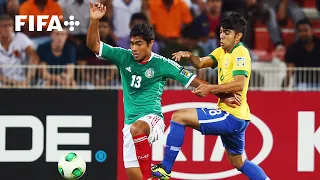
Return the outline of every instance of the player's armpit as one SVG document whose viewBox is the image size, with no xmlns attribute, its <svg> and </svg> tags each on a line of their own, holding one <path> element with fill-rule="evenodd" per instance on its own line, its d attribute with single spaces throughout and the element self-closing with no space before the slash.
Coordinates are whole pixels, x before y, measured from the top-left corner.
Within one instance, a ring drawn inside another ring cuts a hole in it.
<svg viewBox="0 0 320 180">
<path fill-rule="evenodd" d="M 121 64 L 125 61 L 124 59 L 128 56 L 126 55 L 131 54 L 131 51 L 129 51 L 126 49 L 118 47 L 114 47 L 105 43 L 104 44 L 101 40 L 99 44 L 99 49 L 97 54 L 95 55 L 98 57 L 102 57 L 103 59 L 111 61 L 114 64 L 118 66 L 123 65 Z"/>
</svg>

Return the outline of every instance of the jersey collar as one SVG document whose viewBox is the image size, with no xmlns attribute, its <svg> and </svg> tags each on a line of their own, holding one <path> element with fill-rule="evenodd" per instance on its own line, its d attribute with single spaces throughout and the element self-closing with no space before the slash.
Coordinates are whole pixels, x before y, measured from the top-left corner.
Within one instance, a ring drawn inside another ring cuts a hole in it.
<svg viewBox="0 0 320 180">
<path fill-rule="evenodd" d="M 234 46 L 230 52 L 230 55 L 233 51 L 233 50 L 240 46 L 244 45 L 242 44 L 244 43 L 240 42 Z"/>
<path fill-rule="evenodd" d="M 152 53 L 151 51 L 151 55 L 149 59 L 145 61 L 140 62 L 138 63 L 143 65 L 146 64 L 151 61 L 154 55 L 153 51 Z"/>
</svg>

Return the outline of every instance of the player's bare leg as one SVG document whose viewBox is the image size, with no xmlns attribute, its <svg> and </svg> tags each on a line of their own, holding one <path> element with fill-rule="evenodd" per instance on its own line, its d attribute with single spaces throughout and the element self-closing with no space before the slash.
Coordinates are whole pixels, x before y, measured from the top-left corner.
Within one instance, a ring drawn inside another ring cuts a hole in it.
<svg viewBox="0 0 320 180">
<path fill-rule="evenodd" d="M 262 169 L 262 168 L 255 164 L 251 162 L 242 154 L 234 154 L 230 152 L 230 151 L 226 149 L 226 153 L 229 161 L 231 165 L 232 165 L 237 169 L 240 171 L 249 178 L 253 180 L 270 180 Z"/>
<path fill-rule="evenodd" d="M 140 169 L 139 167 L 135 167 L 133 168 L 126 168 L 126 173 L 128 177 L 128 180 L 142 180 L 143 178 L 142 179 L 142 174 Z"/>
<path fill-rule="evenodd" d="M 191 127 L 191 128 L 199 130 L 200 128 L 200 123 L 199 123 L 196 109 L 183 109 L 181 110 L 175 111 L 172 115 L 171 121 L 181 124 L 185 126 Z"/>
<path fill-rule="evenodd" d="M 140 168 L 140 172 L 136 170 L 136 168 L 131 170 L 127 170 L 127 173 L 129 177 L 129 179 L 131 179 L 130 177 L 135 178 L 131 180 L 147 180 L 151 178 L 152 177 L 150 168 L 151 166 L 151 146 L 148 140 L 148 137 L 150 133 L 150 128 L 148 123 L 144 121 L 138 120 L 131 125 L 130 130 L 134 143 L 136 151 L 136 155 L 139 163 Z M 136 179 L 136 178 L 140 178 L 141 179 Z"/>
<path fill-rule="evenodd" d="M 153 177 L 160 178 L 158 179 L 165 180 L 170 179 L 172 167 L 175 160 L 182 145 L 184 140 L 185 128 L 186 126 L 199 130 L 200 128 L 200 124 L 198 120 L 197 111 L 196 109 L 182 109 L 184 110 L 179 110 L 173 113 L 172 116 L 170 124 L 170 132 L 167 139 L 165 151 L 165 155 L 163 160 L 160 164 L 153 166 L 152 171 L 152 172 Z"/>
<path fill-rule="evenodd" d="M 226 148 L 226 154 L 231 165 L 238 169 L 240 169 L 243 165 L 246 159 L 246 158 L 242 153 L 241 155 L 233 154 L 229 151 Z"/>
</svg>

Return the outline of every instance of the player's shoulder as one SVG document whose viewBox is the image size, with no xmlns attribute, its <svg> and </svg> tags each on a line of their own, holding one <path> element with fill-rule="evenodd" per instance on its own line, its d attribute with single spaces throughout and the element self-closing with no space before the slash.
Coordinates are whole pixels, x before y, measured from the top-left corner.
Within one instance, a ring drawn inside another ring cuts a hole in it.
<svg viewBox="0 0 320 180">
<path fill-rule="evenodd" d="M 167 58 L 159 54 L 152 52 L 152 58 L 157 60 L 166 61 L 170 59 L 168 58 Z"/>
<path fill-rule="evenodd" d="M 103 46 L 101 47 L 105 48 L 103 47 L 114 48 L 112 49 L 122 51 L 127 53 L 131 53 L 132 50 L 130 49 L 126 49 L 121 47 L 115 46 L 110 45 L 104 42 L 100 41 L 101 44 L 102 42 Z"/>
<path fill-rule="evenodd" d="M 221 46 L 217 48 L 212 51 L 211 54 L 218 53 L 222 52 L 223 50 L 223 48 Z"/>
<path fill-rule="evenodd" d="M 152 57 L 153 59 L 154 60 L 161 64 L 169 64 L 177 67 L 180 68 L 180 65 L 174 61 L 170 59 L 156 53 L 153 53 Z"/>
</svg>

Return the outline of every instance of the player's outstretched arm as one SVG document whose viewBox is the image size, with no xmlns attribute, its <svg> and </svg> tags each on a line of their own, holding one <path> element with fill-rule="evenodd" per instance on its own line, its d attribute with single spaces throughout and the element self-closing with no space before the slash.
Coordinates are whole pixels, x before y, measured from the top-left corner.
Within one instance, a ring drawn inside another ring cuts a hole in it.
<svg viewBox="0 0 320 180">
<path fill-rule="evenodd" d="M 214 65 L 214 61 L 208 56 L 200 58 L 201 57 L 196 56 L 190 52 L 188 51 L 178 51 L 180 52 L 173 53 L 172 56 L 173 56 L 172 59 L 176 60 L 174 61 L 179 61 L 183 58 L 187 58 L 194 68 L 199 69 L 209 67 L 213 67 Z"/>
<path fill-rule="evenodd" d="M 244 75 L 237 75 L 239 76 L 234 76 L 233 81 L 231 81 L 231 82 L 219 85 L 211 85 L 211 88 L 210 93 L 215 94 L 223 92 L 234 93 L 236 93 L 242 91 L 244 87 L 245 83 L 247 77 Z"/>
<path fill-rule="evenodd" d="M 202 85 L 207 85 L 207 86 L 211 85 L 207 82 L 201 79 L 196 77 L 196 75 L 195 75 L 184 68 L 180 66 L 180 65 L 173 61 L 168 59 L 165 59 L 163 64 L 161 65 L 161 69 L 166 77 L 170 78 L 177 81 L 181 83 L 187 87 L 191 86 L 195 88 L 196 88 Z M 236 94 L 232 93 L 227 94 L 229 93 L 222 92 L 224 93 L 216 93 L 215 95 L 217 96 L 230 107 L 235 107 L 235 105 L 241 106 L 241 102 L 240 98 L 238 98 Z"/>
<path fill-rule="evenodd" d="M 101 57 L 106 60 L 110 61 L 114 64 L 118 66 L 121 66 L 123 62 L 124 57 L 130 52 L 122 48 L 114 47 L 102 42 L 100 39 L 99 32 L 99 20 L 106 14 L 107 10 L 106 6 L 100 3 L 95 3 L 94 5 L 91 1 L 90 3 L 90 22 L 88 30 L 87 39 L 87 44 L 88 48 L 96 54 L 96 56 Z"/>
<path fill-rule="evenodd" d="M 195 88 L 197 89 L 193 90 L 194 93 L 198 88 L 198 90 L 203 87 L 207 87 L 210 88 L 215 85 L 210 84 L 206 81 L 199 78 L 195 77 L 191 83 L 190 86 L 194 87 Z M 217 97 L 222 98 L 234 97 L 234 96 L 238 91 L 233 92 L 221 91 L 222 92 L 212 93 L 213 94 L 217 96 Z M 206 92 L 206 95 L 210 93 L 209 91 L 207 94 Z M 202 97 L 204 97 L 203 95 Z"/>
<path fill-rule="evenodd" d="M 241 106 L 241 98 L 238 94 L 231 92 L 229 93 L 225 92 L 221 92 L 219 93 L 214 93 L 214 95 L 215 95 L 219 98 L 227 105 L 234 108 L 236 107 L 235 105 Z M 196 77 L 195 77 L 191 83 L 190 86 L 194 87 L 195 88 L 199 88 L 205 85 L 207 86 L 211 86 L 208 82 Z M 201 97 L 205 97 L 200 94 L 194 93 Z M 191 91 L 194 92 L 195 90 Z M 206 96 L 208 94 L 207 92 Z"/>
<path fill-rule="evenodd" d="M 99 26 L 99 20 L 104 16 L 107 11 L 106 6 L 100 3 L 95 3 L 93 4 L 91 0 L 90 5 L 90 22 L 88 30 L 87 39 L 87 45 L 90 50 L 97 54 L 99 54 L 100 46 Z"/>
<path fill-rule="evenodd" d="M 210 93 L 214 94 L 229 93 L 237 93 L 243 90 L 246 78 L 248 78 L 244 75 L 237 75 L 239 76 L 234 76 L 233 81 L 224 84 L 214 85 L 202 84 L 197 87 L 193 92 L 195 94 L 203 97 Z"/>
</svg>

